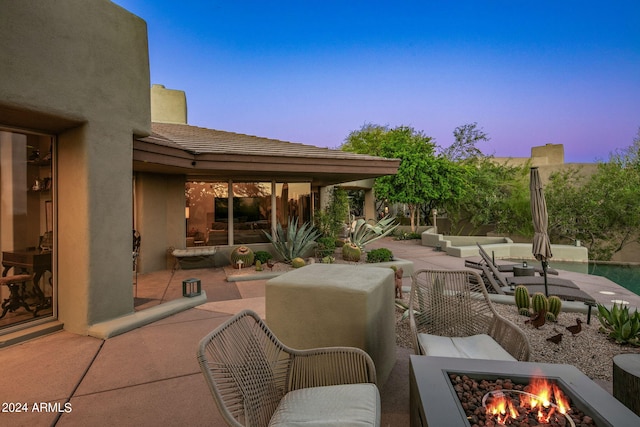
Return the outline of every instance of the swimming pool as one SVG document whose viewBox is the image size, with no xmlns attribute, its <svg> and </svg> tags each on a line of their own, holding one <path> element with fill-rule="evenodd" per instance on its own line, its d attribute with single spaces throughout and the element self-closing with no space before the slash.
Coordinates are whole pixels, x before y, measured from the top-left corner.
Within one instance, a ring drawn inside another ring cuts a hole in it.
<svg viewBox="0 0 640 427">
<path fill-rule="evenodd" d="M 605 277 L 640 296 L 640 264 L 629 264 L 601 263 L 591 262 L 587 263 L 563 261 L 556 261 L 550 260 L 549 265 L 552 268 Z"/>
</svg>

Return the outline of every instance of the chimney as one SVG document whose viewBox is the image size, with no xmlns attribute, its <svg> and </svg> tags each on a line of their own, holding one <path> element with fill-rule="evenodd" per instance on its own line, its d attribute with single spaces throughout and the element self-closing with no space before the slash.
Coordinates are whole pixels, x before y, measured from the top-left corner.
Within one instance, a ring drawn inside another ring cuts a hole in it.
<svg viewBox="0 0 640 427">
<path fill-rule="evenodd" d="M 187 113 L 186 96 L 184 91 L 168 89 L 163 85 L 153 84 L 150 91 L 151 99 L 151 121 L 158 123 L 187 124 Z"/>
<path fill-rule="evenodd" d="M 546 145 L 533 147 L 531 149 L 531 157 L 535 166 L 536 164 L 541 165 L 553 165 L 564 164 L 564 149 L 563 144 L 555 144 L 547 143 Z"/>
</svg>

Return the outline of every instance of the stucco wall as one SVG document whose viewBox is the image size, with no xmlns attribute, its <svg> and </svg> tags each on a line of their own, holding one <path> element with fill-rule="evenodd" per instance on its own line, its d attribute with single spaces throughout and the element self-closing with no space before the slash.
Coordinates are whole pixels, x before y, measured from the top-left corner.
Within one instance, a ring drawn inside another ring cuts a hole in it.
<svg viewBox="0 0 640 427">
<path fill-rule="evenodd" d="M 57 135 L 57 257 L 58 315 L 69 331 L 85 334 L 89 325 L 123 315 L 133 310 L 131 278 L 132 171 L 132 136 L 150 133 L 149 74 L 146 23 L 108 0 L 5 0 L 0 5 L 0 63 L 3 69 L 0 84 L 0 122 L 5 125 L 30 128 Z"/>
<path fill-rule="evenodd" d="M 168 89 L 163 85 L 155 84 L 151 87 L 151 116 L 152 122 L 183 124 L 187 124 L 187 109 L 186 96 L 185 91 Z"/>
<path fill-rule="evenodd" d="M 185 248 L 186 223 L 184 210 L 185 200 L 185 177 L 181 175 L 160 175 L 144 173 L 137 173 L 135 179 L 136 217 L 136 226 L 141 235 L 141 247 L 138 273 L 145 273 L 167 269 L 173 266 L 171 257 L 167 257 L 167 249 L 171 247 L 178 248 Z"/>
<path fill-rule="evenodd" d="M 543 146 L 536 146 L 531 148 L 531 157 L 535 159 L 535 158 L 546 159 L 545 162 L 550 165 L 564 164 L 564 148 L 562 144 L 547 144 Z"/>
<path fill-rule="evenodd" d="M 547 183 L 551 174 L 569 169 L 577 169 L 581 175 L 588 176 L 596 171 L 597 167 L 597 163 L 564 163 L 564 148 L 563 144 L 545 144 L 547 145 L 531 147 L 531 158 L 519 158 L 493 157 L 494 162 L 511 166 L 524 166 L 528 164 L 533 167 L 538 167 L 541 179 L 543 183 Z"/>
</svg>

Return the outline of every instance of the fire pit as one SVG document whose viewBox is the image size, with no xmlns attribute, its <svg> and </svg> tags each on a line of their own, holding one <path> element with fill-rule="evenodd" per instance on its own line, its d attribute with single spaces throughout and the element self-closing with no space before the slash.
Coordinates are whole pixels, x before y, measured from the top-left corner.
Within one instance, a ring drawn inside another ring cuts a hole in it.
<svg viewBox="0 0 640 427">
<path fill-rule="evenodd" d="M 567 426 L 574 425 L 619 426 L 640 425 L 639 417 L 572 365 L 498 361 L 412 355 L 410 368 L 411 426 L 470 426 L 481 421 L 487 425 L 517 426 L 521 420 L 523 425 L 550 425 Z M 569 415 L 564 415 L 560 407 L 567 404 L 553 398 L 537 398 L 550 401 L 542 411 L 544 416 L 549 415 L 549 424 L 534 418 L 536 412 L 528 421 L 526 414 L 518 419 L 499 418 L 490 414 L 481 420 L 474 418 L 473 412 L 485 414 L 487 405 L 491 406 L 498 400 L 504 398 L 522 412 L 520 402 L 543 393 L 532 389 L 530 382 L 544 379 L 553 393 L 553 387 L 570 401 L 570 414 L 579 420 L 576 424 Z M 462 400 L 457 398 L 461 389 Z M 473 409 L 470 414 L 464 409 Z M 474 380 L 478 386 L 474 389 Z"/>
<path fill-rule="evenodd" d="M 550 427 L 579 426 L 584 427 L 595 426 L 593 419 L 578 408 L 571 405 L 570 400 L 561 389 L 557 383 L 541 376 L 533 377 L 528 385 L 515 383 L 510 379 L 499 379 L 491 382 L 485 379 L 476 380 L 466 375 L 449 374 L 450 379 L 459 400 L 471 425 L 486 425 L 491 424 L 521 426 L 540 425 L 546 424 Z"/>
</svg>

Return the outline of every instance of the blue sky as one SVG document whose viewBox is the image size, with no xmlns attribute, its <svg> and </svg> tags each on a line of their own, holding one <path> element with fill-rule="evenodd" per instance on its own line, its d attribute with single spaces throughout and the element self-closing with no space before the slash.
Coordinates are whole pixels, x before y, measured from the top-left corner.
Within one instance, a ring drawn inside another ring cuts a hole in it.
<svg viewBox="0 0 640 427">
<path fill-rule="evenodd" d="M 566 162 L 590 162 L 607 159 L 613 150 L 630 146 L 640 127 L 640 1 L 454 1 L 247 1 L 235 0 L 215 1 L 113 0 L 121 6 L 144 19 L 148 25 L 151 83 L 186 91 L 190 125 L 336 148 L 343 142 L 346 136 L 366 123 L 394 126 L 408 125 L 434 138 L 438 145 L 447 146 L 453 141 L 453 130 L 460 125 L 476 122 L 492 139 L 478 146 L 484 153 L 499 156 L 529 156 L 531 147 L 548 143 L 564 144 Z"/>
</svg>

